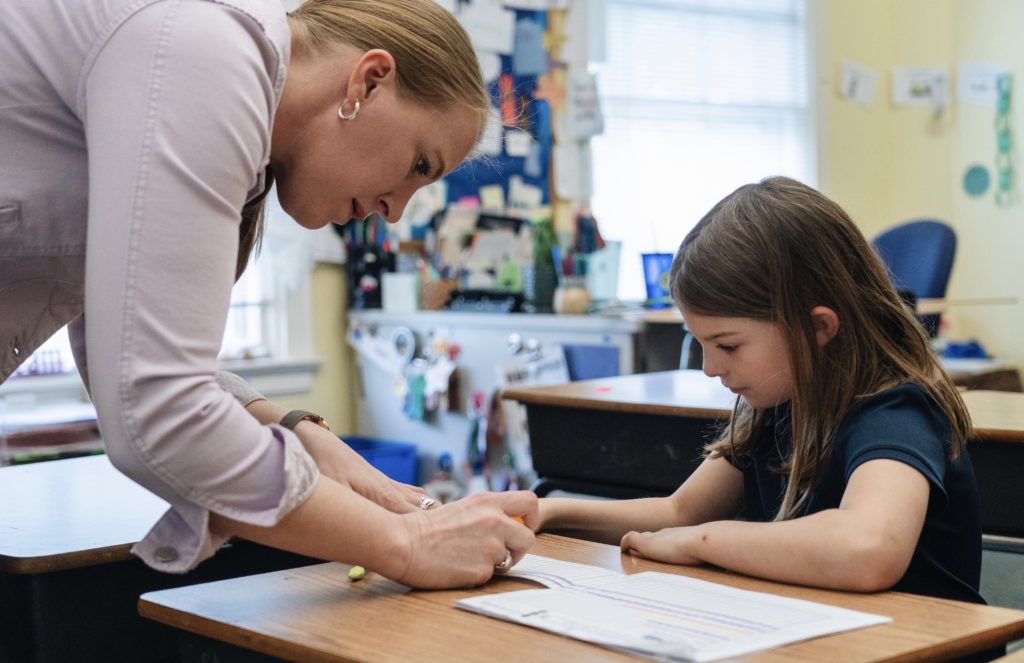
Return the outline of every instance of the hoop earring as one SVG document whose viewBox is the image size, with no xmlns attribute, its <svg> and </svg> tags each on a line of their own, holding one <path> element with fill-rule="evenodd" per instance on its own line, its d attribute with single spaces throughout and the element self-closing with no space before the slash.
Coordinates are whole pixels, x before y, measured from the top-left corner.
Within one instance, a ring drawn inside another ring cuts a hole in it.
<svg viewBox="0 0 1024 663">
<path fill-rule="evenodd" d="M 354 120 L 358 115 L 360 108 L 360 101 L 356 98 L 351 113 L 346 114 L 344 111 L 345 106 L 349 103 L 349 99 L 347 98 L 339 105 L 337 113 L 341 119 L 349 121 Z"/>
</svg>

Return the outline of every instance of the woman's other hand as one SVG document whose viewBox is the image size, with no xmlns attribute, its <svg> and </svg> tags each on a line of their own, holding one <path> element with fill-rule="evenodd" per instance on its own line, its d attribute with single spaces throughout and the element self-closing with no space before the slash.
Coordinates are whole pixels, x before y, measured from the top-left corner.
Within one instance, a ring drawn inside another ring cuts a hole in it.
<svg viewBox="0 0 1024 663">
<path fill-rule="evenodd" d="M 444 506 L 410 513 L 401 517 L 410 537 L 410 555 L 406 571 L 394 579 L 411 586 L 421 588 L 437 588 L 475 586 L 484 583 L 494 575 L 496 567 L 510 554 L 513 565 L 525 555 L 535 542 L 533 530 L 539 523 L 537 496 L 528 490 L 506 493 L 479 493 Z M 522 523 L 510 516 L 522 517 Z"/>
<path fill-rule="evenodd" d="M 330 441 L 325 440 L 316 445 L 318 452 L 313 454 L 322 472 L 340 483 L 347 485 L 359 494 L 393 512 L 403 514 L 420 510 L 424 499 L 429 497 L 422 488 L 393 480 L 378 470 L 341 440 L 317 425 L 318 430 L 330 437 Z M 314 430 L 309 433 L 317 436 L 321 434 Z"/>
</svg>

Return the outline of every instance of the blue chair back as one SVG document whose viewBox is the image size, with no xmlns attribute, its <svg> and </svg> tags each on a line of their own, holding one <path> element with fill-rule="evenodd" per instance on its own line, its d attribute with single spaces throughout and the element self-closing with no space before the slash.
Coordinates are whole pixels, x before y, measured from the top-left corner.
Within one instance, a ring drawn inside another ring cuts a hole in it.
<svg viewBox="0 0 1024 663">
<path fill-rule="evenodd" d="M 951 227 L 940 221 L 923 219 L 904 223 L 883 232 L 874 238 L 872 243 L 887 267 L 893 283 L 897 289 L 910 291 L 916 299 L 945 297 L 956 249 L 956 236 Z M 939 315 L 918 316 L 930 334 L 934 335 L 938 329 Z"/>
<path fill-rule="evenodd" d="M 619 376 L 619 350 L 616 346 L 606 345 L 593 345 L 563 344 L 570 381 L 595 379 Z"/>
</svg>

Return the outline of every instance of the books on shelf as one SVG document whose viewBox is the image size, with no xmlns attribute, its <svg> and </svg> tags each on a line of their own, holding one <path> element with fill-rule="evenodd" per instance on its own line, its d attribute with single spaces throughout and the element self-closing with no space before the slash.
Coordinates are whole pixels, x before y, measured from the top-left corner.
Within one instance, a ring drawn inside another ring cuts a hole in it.
<svg viewBox="0 0 1024 663">
<path fill-rule="evenodd" d="M 734 588 L 678 575 L 655 572 L 630 574 L 528 554 L 509 574 L 539 582 L 550 589 L 533 589 L 471 597 L 455 603 L 460 608 L 657 660 L 704 662 L 766 649 L 816 637 L 891 622 L 890 618 L 807 601 Z"/>
</svg>

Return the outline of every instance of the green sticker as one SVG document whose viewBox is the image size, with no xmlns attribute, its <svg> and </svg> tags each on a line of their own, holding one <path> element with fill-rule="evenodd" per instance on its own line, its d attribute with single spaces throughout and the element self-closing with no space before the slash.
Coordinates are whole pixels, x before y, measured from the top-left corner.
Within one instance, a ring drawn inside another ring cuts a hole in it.
<svg viewBox="0 0 1024 663">
<path fill-rule="evenodd" d="M 967 168 L 963 178 L 963 186 L 966 193 L 974 198 L 983 195 L 988 189 L 990 182 L 990 175 L 988 170 L 984 165 L 976 164 Z"/>
</svg>

